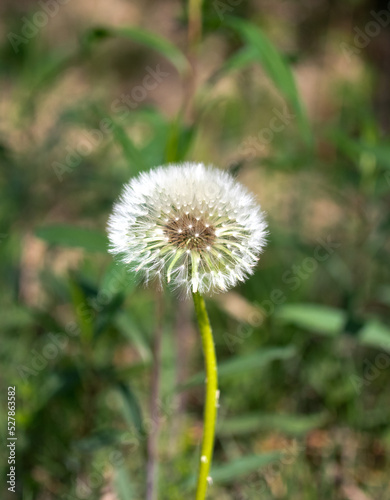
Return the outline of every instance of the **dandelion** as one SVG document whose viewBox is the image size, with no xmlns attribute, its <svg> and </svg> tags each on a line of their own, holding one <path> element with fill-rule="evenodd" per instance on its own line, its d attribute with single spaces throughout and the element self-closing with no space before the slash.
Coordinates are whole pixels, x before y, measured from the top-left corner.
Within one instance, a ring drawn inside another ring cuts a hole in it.
<svg viewBox="0 0 390 500">
<path fill-rule="evenodd" d="M 120 255 L 121 259 L 142 276 L 146 282 L 156 278 L 162 283 L 166 282 L 184 290 L 186 294 L 192 293 L 205 357 L 206 375 L 206 400 L 204 412 L 204 427 L 197 484 L 196 500 L 205 500 L 208 486 L 213 482 L 209 475 L 212 459 L 219 394 L 217 379 L 217 364 L 212 332 L 203 296 L 204 292 L 226 291 L 252 273 L 265 243 L 266 225 L 263 213 L 251 194 L 228 174 L 212 167 L 207 167 L 202 164 L 185 163 L 163 167 L 159 167 L 132 180 L 126 186 L 110 217 L 108 227 L 111 253 Z"/>
<path fill-rule="evenodd" d="M 155 168 L 130 181 L 126 186 L 110 217 L 108 228 L 111 253 L 120 255 L 121 259 L 148 282 L 156 278 L 161 282 L 167 282 L 189 294 L 193 292 L 224 292 L 252 273 L 265 243 L 266 225 L 263 213 L 252 195 L 230 175 L 215 168 L 193 163 Z"/>
</svg>

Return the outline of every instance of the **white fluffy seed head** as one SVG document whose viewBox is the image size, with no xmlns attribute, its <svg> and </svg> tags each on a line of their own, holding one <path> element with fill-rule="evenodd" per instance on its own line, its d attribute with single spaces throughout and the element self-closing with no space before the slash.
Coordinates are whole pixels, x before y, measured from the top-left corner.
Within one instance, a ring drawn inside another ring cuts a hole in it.
<svg viewBox="0 0 390 500">
<path fill-rule="evenodd" d="M 194 163 L 184 163 L 154 169 L 131 180 L 125 187 L 110 216 L 108 227 L 111 254 L 116 254 L 135 271 L 140 273 L 146 283 L 157 277 L 162 282 L 167 282 L 189 294 L 197 291 L 201 293 L 226 291 L 251 274 L 265 244 L 266 224 L 263 213 L 252 195 L 230 175 L 216 168 Z"/>
</svg>

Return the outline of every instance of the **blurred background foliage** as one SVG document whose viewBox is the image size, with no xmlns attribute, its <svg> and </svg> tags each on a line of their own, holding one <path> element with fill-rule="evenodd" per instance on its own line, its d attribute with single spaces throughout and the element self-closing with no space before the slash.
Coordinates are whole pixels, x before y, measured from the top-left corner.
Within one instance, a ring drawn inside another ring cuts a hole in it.
<svg viewBox="0 0 390 500">
<path fill-rule="evenodd" d="M 169 0 L 158 2 L 46 0 L 39 2 L 2 0 L 0 30 L 1 295 L 1 485 L 6 499 L 6 390 L 15 384 L 17 395 L 17 497 L 25 500 L 78 499 L 126 500 L 146 498 L 146 471 L 158 461 L 158 499 L 179 500 L 192 494 L 202 427 L 203 390 L 202 357 L 191 305 L 171 294 L 137 286 L 136 279 L 108 256 L 105 227 L 109 212 L 124 182 L 141 171 L 167 162 L 190 160 L 211 163 L 230 171 L 258 195 L 270 224 L 269 244 L 252 279 L 230 293 L 208 298 L 220 365 L 221 402 L 210 500 L 297 499 L 384 500 L 390 498 L 390 339 L 389 206 L 390 198 L 389 81 L 390 13 L 386 2 L 316 0 L 310 1 L 224 0 L 203 3 L 201 38 L 186 3 Z M 150 395 L 158 385 L 159 394 L 153 405 Z"/>
</svg>

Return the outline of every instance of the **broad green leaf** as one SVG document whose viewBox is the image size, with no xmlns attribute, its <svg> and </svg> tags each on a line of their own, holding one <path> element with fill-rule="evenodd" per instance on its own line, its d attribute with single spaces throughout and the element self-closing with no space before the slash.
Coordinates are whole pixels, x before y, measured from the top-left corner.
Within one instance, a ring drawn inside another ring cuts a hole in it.
<svg viewBox="0 0 390 500">
<path fill-rule="evenodd" d="M 236 459 L 226 464 L 212 467 L 210 475 L 215 483 L 220 484 L 229 484 L 244 476 L 248 475 L 252 472 L 258 470 L 258 469 L 278 460 L 282 456 L 282 452 L 277 451 L 267 453 L 247 456 Z"/>
<path fill-rule="evenodd" d="M 134 41 L 160 53 L 165 57 L 175 66 L 179 73 L 184 74 L 190 67 L 187 59 L 183 53 L 172 43 L 167 39 L 153 32 L 148 31 L 138 27 L 126 27 L 122 28 L 102 27 L 95 27 L 86 33 L 85 41 L 90 43 L 91 42 L 107 38 L 108 37 L 121 37 L 128 38 Z"/>
<path fill-rule="evenodd" d="M 374 319 L 367 322 L 360 331 L 358 337 L 359 340 L 362 344 L 390 351 L 390 328 L 382 323 L 378 319 Z"/>
<path fill-rule="evenodd" d="M 52 225 L 36 229 L 35 233 L 37 237 L 42 239 L 52 245 L 68 247 L 79 247 L 91 252 L 98 252 L 107 253 L 108 249 L 108 240 L 105 234 L 99 231 L 70 225 Z"/>
<path fill-rule="evenodd" d="M 292 346 L 288 346 L 284 347 L 263 348 L 251 354 L 243 356 L 236 356 L 238 357 L 226 361 L 219 364 L 218 372 L 220 377 L 232 375 L 248 371 L 255 370 L 275 360 L 284 360 L 292 358 L 296 353 L 296 349 Z"/>
<path fill-rule="evenodd" d="M 327 418 L 325 414 L 303 415 L 271 414 L 259 413 L 258 412 L 236 417 L 228 418 L 218 425 L 217 431 L 218 435 L 224 436 L 239 435 L 255 432 L 265 429 L 267 430 L 280 431 L 287 434 L 298 435 L 304 434 L 313 429 L 320 427 L 326 422 Z"/>
<path fill-rule="evenodd" d="M 238 356 L 218 364 L 218 377 L 221 378 L 259 369 L 265 365 L 275 360 L 283 360 L 291 358 L 297 353 L 293 346 L 289 346 L 285 347 L 263 348 L 251 354 L 242 356 Z M 193 377 L 185 384 L 183 388 L 186 388 L 204 383 L 205 373 L 201 372 Z"/>
<path fill-rule="evenodd" d="M 290 304 L 282 306 L 275 311 L 275 317 L 280 320 L 286 323 L 290 323 L 306 330 L 330 336 L 335 336 L 342 332 L 346 319 L 346 315 L 344 311 L 335 308 L 314 304 L 306 303 L 304 304 Z"/>
<path fill-rule="evenodd" d="M 276 86 L 283 94 L 297 115 L 297 120 L 302 136 L 308 145 L 312 144 L 312 137 L 310 125 L 299 96 L 292 71 L 285 59 L 265 35 L 260 28 L 246 21 L 235 18 L 230 18 L 228 24 L 240 34 L 251 49 L 255 50 L 264 70 L 268 75 Z M 251 51 L 246 56 L 247 61 L 252 55 Z"/>
</svg>

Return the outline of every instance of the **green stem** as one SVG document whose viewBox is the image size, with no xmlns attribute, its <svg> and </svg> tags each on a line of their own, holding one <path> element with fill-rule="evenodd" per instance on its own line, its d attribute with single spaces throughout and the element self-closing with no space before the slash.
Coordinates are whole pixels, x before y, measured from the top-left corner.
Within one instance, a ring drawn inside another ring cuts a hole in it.
<svg viewBox="0 0 390 500">
<path fill-rule="evenodd" d="M 197 485 L 196 500 L 204 500 L 206 497 L 207 486 L 209 481 L 209 473 L 212 460 L 217 412 L 218 398 L 217 364 L 213 336 L 204 300 L 202 296 L 198 292 L 194 292 L 193 297 L 199 328 L 201 335 L 204 355 L 205 359 L 206 377 L 206 392 L 204 414 L 204 427 Z"/>
</svg>

